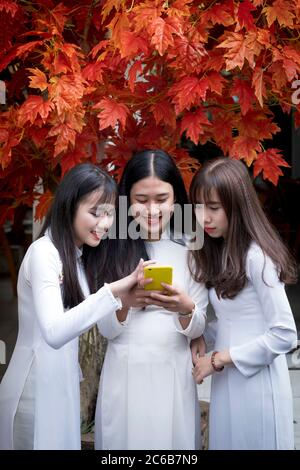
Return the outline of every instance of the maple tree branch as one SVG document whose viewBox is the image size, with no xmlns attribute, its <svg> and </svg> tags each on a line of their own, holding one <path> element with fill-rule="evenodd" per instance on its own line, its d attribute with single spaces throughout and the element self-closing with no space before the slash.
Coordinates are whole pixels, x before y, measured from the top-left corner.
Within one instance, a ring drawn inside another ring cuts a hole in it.
<svg viewBox="0 0 300 470">
<path fill-rule="evenodd" d="M 93 10 L 97 2 L 97 0 L 92 0 L 90 5 L 88 11 L 84 28 L 83 35 L 82 48 L 85 54 L 88 54 L 90 50 L 90 46 L 88 40 L 88 35 L 92 20 L 93 12 Z"/>
<path fill-rule="evenodd" d="M 132 11 L 135 1 L 136 0 L 132 0 L 131 4 L 128 10 L 126 10 L 126 13 L 130 13 Z"/>
</svg>

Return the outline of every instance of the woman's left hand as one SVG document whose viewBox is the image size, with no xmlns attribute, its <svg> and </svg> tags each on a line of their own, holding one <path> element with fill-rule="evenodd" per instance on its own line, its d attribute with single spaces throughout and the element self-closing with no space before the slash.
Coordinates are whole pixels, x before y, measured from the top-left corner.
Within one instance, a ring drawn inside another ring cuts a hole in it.
<svg viewBox="0 0 300 470">
<path fill-rule="evenodd" d="M 195 304 L 191 298 L 181 289 L 175 286 L 170 285 L 165 283 L 161 283 L 165 290 L 161 293 L 155 292 L 151 292 L 149 298 L 144 299 L 148 305 L 156 305 L 170 311 L 177 312 L 186 313 L 190 313 L 193 309 Z"/>
<path fill-rule="evenodd" d="M 214 370 L 211 363 L 211 358 L 212 357 L 208 356 L 197 357 L 192 373 L 197 384 L 201 384 L 204 378 L 214 373 Z"/>
</svg>

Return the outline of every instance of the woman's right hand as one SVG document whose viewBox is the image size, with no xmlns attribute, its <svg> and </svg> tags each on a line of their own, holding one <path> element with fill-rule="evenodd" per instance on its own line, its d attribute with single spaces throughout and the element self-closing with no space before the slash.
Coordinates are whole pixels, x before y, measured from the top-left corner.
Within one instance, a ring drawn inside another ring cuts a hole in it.
<svg viewBox="0 0 300 470">
<path fill-rule="evenodd" d="M 109 284 L 108 285 L 113 295 L 120 298 L 124 306 L 131 307 L 131 300 L 133 303 L 135 298 L 133 290 L 135 288 L 142 289 L 147 283 L 151 282 L 151 279 L 144 279 L 144 275 L 143 273 L 144 267 L 156 263 L 152 260 L 145 261 L 141 259 L 133 272 L 129 275 L 119 280 Z"/>
</svg>

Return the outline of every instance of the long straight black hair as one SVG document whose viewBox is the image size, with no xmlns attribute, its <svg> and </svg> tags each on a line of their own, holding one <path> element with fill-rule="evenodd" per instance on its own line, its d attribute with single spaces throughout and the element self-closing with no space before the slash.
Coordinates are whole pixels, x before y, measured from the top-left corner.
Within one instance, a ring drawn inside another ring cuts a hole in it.
<svg viewBox="0 0 300 470">
<path fill-rule="evenodd" d="M 193 204 L 209 201 L 211 192 L 214 188 L 217 193 L 228 220 L 228 230 L 226 241 L 222 238 L 215 239 L 205 234 L 203 248 L 192 252 L 196 267 L 195 272 L 191 261 L 191 271 L 197 281 L 205 283 L 208 288 L 215 287 L 218 297 L 227 298 L 233 298 L 243 289 L 247 282 L 245 269 L 246 257 L 251 241 L 256 242 L 261 248 L 264 254 L 269 256 L 275 264 L 281 281 L 287 283 L 295 283 L 297 277 L 296 264 L 280 237 L 265 215 L 256 193 L 246 166 L 240 161 L 225 157 L 221 157 L 206 162 L 193 178 L 190 189 L 190 199 Z"/>
<path fill-rule="evenodd" d="M 110 281 L 120 278 L 130 273 L 136 267 L 141 257 L 145 260 L 149 259 L 144 240 L 140 238 L 134 240 L 129 237 L 128 232 L 128 228 L 133 219 L 128 212 L 130 201 L 131 190 L 134 184 L 143 179 L 152 176 L 170 184 L 173 187 L 175 203 L 181 206 L 182 214 L 184 213 L 184 205 L 188 203 L 188 198 L 182 177 L 174 161 L 169 154 L 162 150 L 143 150 L 134 154 L 125 167 L 119 185 L 119 196 L 126 196 L 126 214 L 122 214 L 121 221 L 126 221 L 127 239 L 121 239 L 118 235 L 120 234 L 119 219 L 119 208 L 117 211 L 117 240 L 110 240 L 110 251 L 111 263 L 106 273 Z M 174 227 L 174 215 L 172 215 L 170 221 L 170 225 L 171 237 Z M 125 210 L 123 206 L 121 210 Z"/>
<path fill-rule="evenodd" d="M 107 203 L 114 204 L 117 196 L 117 186 L 115 181 L 104 171 L 93 164 L 85 163 L 73 167 L 64 177 L 57 187 L 52 205 L 47 215 L 40 234 L 41 238 L 49 228 L 49 234 L 58 251 L 62 262 L 63 270 L 63 303 L 65 308 L 70 308 L 75 306 L 84 300 L 84 297 L 79 282 L 77 274 L 77 260 L 74 227 L 74 221 L 79 204 L 83 202 L 91 193 L 99 191 L 99 199 L 98 204 L 103 204 Z M 89 286 L 91 293 L 95 292 L 103 283 L 107 253 L 105 240 L 102 240 L 97 248 L 93 248 L 83 244 L 82 258 Z"/>
</svg>

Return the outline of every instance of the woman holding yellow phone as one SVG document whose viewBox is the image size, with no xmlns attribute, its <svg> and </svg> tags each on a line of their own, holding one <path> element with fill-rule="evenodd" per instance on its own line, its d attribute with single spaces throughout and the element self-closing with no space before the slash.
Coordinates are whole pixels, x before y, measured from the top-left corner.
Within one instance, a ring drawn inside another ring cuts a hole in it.
<svg viewBox="0 0 300 470">
<path fill-rule="evenodd" d="M 162 150 L 146 150 L 138 153 L 128 162 L 124 170 L 119 187 L 120 196 L 127 196 L 126 217 L 127 239 L 110 240 L 111 272 L 109 281 L 123 276 L 130 272 L 140 258 L 157 260 L 155 266 L 172 266 L 172 284 L 162 283 L 163 291 L 143 289 L 152 280 L 139 277 L 139 287 L 132 292 L 131 308 L 120 310 L 117 315 L 123 326 L 122 332 L 117 335 L 99 321 L 100 332 L 108 338 L 108 347 L 102 371 L 96 411 L 95 430 L 96 449 L 160 449 L 179 450 L 200 448 L 200 419 L 196 388 L 192 375 L 192 362 L 189 344 L 191 339 L 200 336 L 204 330 L 207 301 L 207 288 L 191 279 L 187 261 L 187 249 L 184 242 L 184 233 L 177 233 L 174 224 L 174 203 L 178 204 L 182 210 L 188 200 L 182 178 L 172 158 Z M 118 232 L 125 228 L 118 226 Z"/>
</svg>

